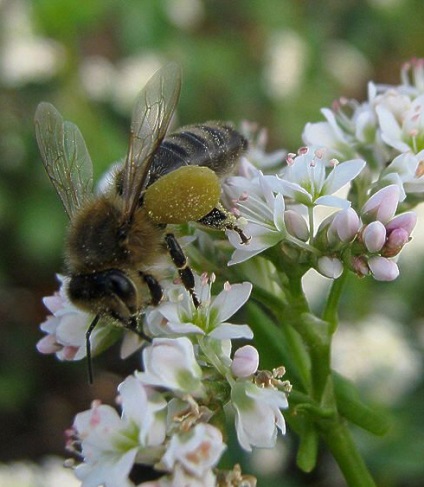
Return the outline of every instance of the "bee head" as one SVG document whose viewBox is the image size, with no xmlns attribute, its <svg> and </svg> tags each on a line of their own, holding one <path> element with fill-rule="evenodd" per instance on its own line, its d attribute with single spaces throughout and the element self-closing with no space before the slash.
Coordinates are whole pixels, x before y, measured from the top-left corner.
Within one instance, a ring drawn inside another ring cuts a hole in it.
<svg viewBox="0 0 424 487">
<path fill-rule="evenodd" d="M 68 289 L 68 295 L 71 302 L 80 308 L 92 313 L 96 313 L 108 314 L 121 321 L 126 322 L 137 310 L 137 293 L 135 285 L 129 277 L 122 271 L 114 269 L 83 275 L 75 275 L 71 277 Z"/>
</svg>

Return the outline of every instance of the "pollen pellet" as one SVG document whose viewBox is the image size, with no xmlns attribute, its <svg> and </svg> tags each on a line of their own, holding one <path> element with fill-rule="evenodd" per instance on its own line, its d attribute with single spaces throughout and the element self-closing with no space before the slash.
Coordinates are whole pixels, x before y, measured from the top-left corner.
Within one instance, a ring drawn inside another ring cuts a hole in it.
<svg viewBox="0 0 424 487">
<path fill-rule="evenodd" d="M 219 202 L 221 191 L 220 181 L 216 173 L 207 167 L 193 166 L 184 166 L 163 176 L 150 186 L 145 192 L 143 205 L 151 219 L 157 223 L 174 224 L 196 221 L 208 214 Z"/>
</svg>

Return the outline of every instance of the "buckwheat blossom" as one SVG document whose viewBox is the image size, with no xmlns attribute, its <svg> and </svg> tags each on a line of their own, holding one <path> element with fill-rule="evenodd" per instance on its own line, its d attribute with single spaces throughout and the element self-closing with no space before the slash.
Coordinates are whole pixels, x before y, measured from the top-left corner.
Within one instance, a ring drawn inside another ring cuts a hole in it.
<svg viewBox="0 0 424 487">
<path fill-rule="evenodd" d="M 411 151 L 416 153 L 423 149 L 424 133 L 424 120 L 423 111 L 424 95 L 421 95 L 413 100 L 408 100 L 399 112 L 400 117 L 385 105 L 381 104 L 375 108 L 376 110 L 383 140 L 387 144 L 400 152 Z M 404 95 L 399 94 L 398 97 L 405 98 Z"/>
<path fill-rule="evenodd" d="M 402 83 L 399 88 L 399 89 L 412 96 L 417 96 L 422 93 L 424 93 L 424 58 L 412 58 L 412 59 L 404 63 L 401 69 L 401 73 L 400 74 Z"/>
<path fill-rule="evenodd" d="M 135 461 L 152 464 L 159 460 L 165 449 L 161 446 L 165 438 L 166 401 L 157 394 L 149 398 L 149 391 L 134 377 L 128 377 L 119 387 L 122 413 L 120 417 L 115 409 L 109 406 L 94 402 L 91 409 L 78 414 L 75 418 L 73 426 L 73 434 L 80 446 L 80 454 L 84 461 L 76 467 L 75 474 L 82 482 L 82 487 L 96 487 L 100 485 L 107 487 L 114 487 L 118 486 L 129 487 L 133 486 L 128 476 Z"/>
<path fill-rule="evenodd" d="M 40 329 L 47 334 L 37 342 L 37 349 L 40 353 L 47 354 L 54 353 L 60 361 L 75 361 L 83 359 L 86 355 L 86 332 L 94 318 L 94 315 L 84 312 L 72 304 L 67 297 L 66 289 L 69 281 L 68 277 L 57 275 L 60 285 L 59 291 L 53 295 L 43 298 L 43 303 L 51 313 L 44 322 L 40 325 Z M 134 333 L 105 320 L 101 320 L 90 334 L 90 347 L 93 355 L 108 347 L 124 335 L 121 350 L 121 357 L 124 358 L 140 348 L 142 344 L 140 337 Z"/>
<path fill-rule="evenodd" d="M 206 335 L 211 338 L 220 339 L 252 338 L 253 334 L 249 326 L 245 324 L 233 324 L 226 321 L 243 306 L 250 296 L 252 285 L 248 282 L 234 284 L 226 283 L 222 291 L 216 296 L 212 296 L 212 287 L 215 281 L 215 276 L 195 275 L 195 291 L 201 303 L 199 307 L 194 306 L 192 298 L 188 292 L 179 285 L 168 293 L 169 301 L 162 303 L 158 306 L 149 310 L 146 314 L 146 330 L 153 336 Z"/>
<path fill-rule="evenodd" d="M 351 203 L 347 200 L 333 194 L 350 182 L 360 173 L 365 166 L 365 161 L 359 159 L 351 160 L 340 163 L 336 160 L 327 158 L 328 151 L 322 148 L 306 147 L 299 150 L 298 155 L 290 154 L 287 160 L 287 166 L 278 177 L 267 176 L 266 178 L 273 191 L 280 193 L 300 204 L 310 207 L 320 205 L 343 208 L 347 208 Z"/>
<path fill-rule="evenodd" d="M 281 149 L 270 153 L 266 151 L 268 139 L 267 129 L 261 128 L 256 123 L 244 121 L 242 122 L 241 131 L 249 141 L 248 151 L 247 152 L 246 157 L 243 157 L 241 162 L 251 161 L 255 168 L 260 168 L 261 170 L 265 170 L 269 168 L 273 168 L 282 163 L 287 153 L 287 151 Z M 239 175 L 243 175 L 239 167 Z"/>
<path fill-rule="evenodd" d="M 332 157 L 339 157 L 344 158 L 352 157 L 354 152 L 352 145 L 353 135 L 350 135 L 348 131 L 343 131 L 337 120 L 334 112 L 327 108 L 324 108 L 320 110 L 326 120 L 325 122 L 306 123 L 302 136 L 303 143 L 308 146 L 324 146 L 332 150 Z M 349 125 L 353 125 L 352 121 Z"/>
<path fill-rule="evenodd" d="M 400 201 L 404 201 L 408 193 L 420 193 L 424 192 L 424 150 L 422 150 L 416 154 L 408 151 L 397 156 L 392 161 L 381 173 L 380 180 L 383 184 L 398 184 L 400 191 Z"/>
<path fill-rule="evenodd" d="M 280 410 L 288 407 L 287 397 L 284 392 L 270 388 L 262 388 L 251 382 L 245 381 L 235 382 L 232 388 L 231 395 L 231 403 L 236 412 L 236 428 L 238 440 L 241 446 L 247 451 L 251 451 L 253 447 L 269 448 L 274 446 L 276 441 L 278 428 L 285 435 L 285 420 Z"/>
<path fill-rule="evenodd" d="M 231 265 L 242 262 L 254 256 L 275 245 L 287 237 L 287 232 L 284 220 L 285 203 L 282 194 L 274 194 L 270 185 L 261 172 L 251 180 L 241 177 L 234 177 L 228 179 L 225 189 L 228 198 L 232 199 L 242 217 L 248 222 L 244 229 L 245 234 L 252 238 L 248 244 L 242 244 L 237 233 L 233 231 L 227 232 L 230 243 L 234 246 L 235 250 L 228 264 Z"/>
<path fill-rule="evenodd" d="M 144 371 L 136 373 L 137 377 L 143 384 L 166 388 L 172 391 L 182 394 L 190 394 L 194 396 L 203 396 L 204 390 L 201 382 L 202 378 L 202 371 L 196 360 L 193 345 L 189 339 L 185 337 L 177 338 L 157 338 L 153 339 L 152 344 L 144 349 L 142 354 L 143 358 Z"/>
<path fill-rule="evenodd" d="M 226 448 L 221 432 L 211 424 L 200 423 L 187 432 L 181 432 L 172 436 L 165 453 L 160 461 L 160 466 L 172 472 L 178 464 L 189 474 L 201 480 L 208 471 L 217 464 L 222 454 Z"/>
<path fill-rule="evenodd" d="M 73 305 L 69 300 L 66 294 L 66 290 L 68 278 L 57 274 L 60 285 L 59 291 L 53 295 L 43 298 L 43 303 L 51 313 L 44 322 L 40 325 L 40 329 L 47 334 L 37 344 L 38 351 L 45 354 L 55 353 L 59 360 L 79 360 L 85 357 L 86 351 L 85 334 L 94 316 L 81 310 Z M 94 350 L 98 341 L 98 336 L 102 329 L 100 326 L 98 330 L 94 330 L 91 337 L 93 348 Z"/>
</svg>

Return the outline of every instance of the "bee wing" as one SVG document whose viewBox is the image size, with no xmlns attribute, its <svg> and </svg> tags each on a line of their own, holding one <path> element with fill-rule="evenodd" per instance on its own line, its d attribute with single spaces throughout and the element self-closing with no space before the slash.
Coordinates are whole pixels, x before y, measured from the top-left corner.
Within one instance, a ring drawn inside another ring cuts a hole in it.
<svg viewBox="0 0 424 487">
<path fill-rule="evenodd" d="M 124 203 L 124 218 L 130 219 L 138 204 L 141 193 L 147 186 L 154 154 L 161 143 L 167 131 L 172 116 L 179 99 L 181 87 L 181 69 L 176 63 L 170 63 L 158 70 L 147 83 L 137 97 L 134 108 L 132 118 L 128 153 L 122 174 L 122 187 Z"/>
<path fill-rule="evenodd" d="M 45 169 L 64 206 L 67 214 L 71 219 L 75 212 L 92 193 L 93 181 L 92 163 L 82 135 L 77 126 L 70 122 L 64 121 L 61 115 L 50 103 L 43 102 L 38 105 L 35 115 L 35 126 L 36 136 Z"/>
</svg>

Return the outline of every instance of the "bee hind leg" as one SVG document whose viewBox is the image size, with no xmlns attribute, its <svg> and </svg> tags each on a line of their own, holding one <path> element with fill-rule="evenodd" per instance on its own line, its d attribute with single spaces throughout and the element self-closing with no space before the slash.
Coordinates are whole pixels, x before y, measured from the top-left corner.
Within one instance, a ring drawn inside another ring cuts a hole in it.
<svg viewBox="0 0 424 487">
<path fill-rule="evenodd" d="M 197 222 L 209 228 L 217 230 L 233 230 L 237 232 L 240 238 L 241 244 L 247 244 L 251 241 L 251 237 L 246 235 L 243 231 L 237 224 L 237 218 L 231 213 L 226 210 L 220 204 L 214 208 L 206 215 Z"/>
<path fill-rule="evenodd" d="M 177 268 L 181 279 L 183 284 L 192 297 L 192 301 L 196 308 L 200 306 L 200 302 L 195 292 L 194 288 L 195 284 L 194 277 L 193 273 L 191 269 L 188 265 L 187 258 L 184 253 L 176 238 L 173 234 L 169 233 L 165 237 L 165 241 L 170 255 L 173 262 Z"/>
</svg>

